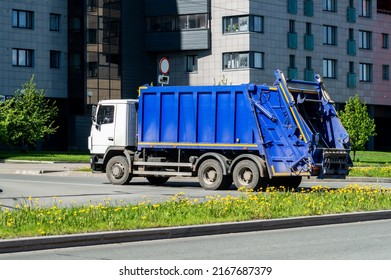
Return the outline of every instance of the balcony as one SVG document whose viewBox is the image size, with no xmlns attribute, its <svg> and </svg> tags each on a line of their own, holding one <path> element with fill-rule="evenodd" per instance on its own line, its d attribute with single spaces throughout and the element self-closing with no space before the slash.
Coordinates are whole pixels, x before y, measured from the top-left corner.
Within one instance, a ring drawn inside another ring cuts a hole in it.
<svg viewBox="0 0 391 280">
<path fill-rule="evenodd" d="M 355 56 L 356 54 L 356 41 L 354 40 L 348 40 L 347 43 L 347 54 L 351 56 Z"/>
<path fill-rule="evenodd" d="M 356 74 L 354 73 L 350 73 L 350 71 L 347 75 L 347 87 L 350 88 L 355 88 L 356 86 Z"/>
<path fill-rule="evenodd" d="M 314 11 L 314 5 L 312 0 L 305 0 L 304 3 L 304 15 L 306 16 L 313 17 Z"/>
<path fill-rule="evenodd" d="M 314 70 L 312 69 L 305 69 L 304 72 L 304 80 L 309 81 L 314 81 Z"/>
<path fill-rule="evenodd" d="M 296 67 L 288 67 L 288 71 L 287 75 L 288 74 L 287 78 L 290 79 L 298 79 L 298 71 Z"/>
<path fill-rule="evenodd" d="M 356 21 L 356 9 L 353 7 L 348 7 L 347 10 L 347 21 L 351 23 L 355 23 Z"/>
<path fill-rule="evenodd" d="M 290 33 L 292 32 L 288 33 L 288 48 L 293 49 L 297 49 L 298 45 L 298 38 L 297 33 Z"/>
<path fill-rule="evenodd" d="M 314 37 L 313 35 L 305 34 L 304 37 L 304 49 L 306 50 L 310 50 L 311 52 L 314 48 Z"/>
</svg>

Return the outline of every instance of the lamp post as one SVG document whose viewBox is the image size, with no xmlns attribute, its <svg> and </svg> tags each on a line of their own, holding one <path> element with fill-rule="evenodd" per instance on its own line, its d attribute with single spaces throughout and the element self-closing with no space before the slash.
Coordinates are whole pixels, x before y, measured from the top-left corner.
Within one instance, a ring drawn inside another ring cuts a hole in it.
<svg viewBox="0 0 391 280">
<path fill-rule="evenodd" d="M 88 104 L 92 105 L 91 104 L 91 100 L 93 95 L 93 92 L 90 90 L 88 90 L 87 93 L 88 99 L 89 97 Z"/>
</svg>

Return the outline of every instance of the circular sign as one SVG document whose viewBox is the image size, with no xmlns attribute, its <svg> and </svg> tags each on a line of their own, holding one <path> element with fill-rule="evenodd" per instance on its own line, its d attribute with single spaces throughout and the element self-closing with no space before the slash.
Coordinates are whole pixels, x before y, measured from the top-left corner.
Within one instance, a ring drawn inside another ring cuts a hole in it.
<svg viewBox="0 0 391 280">
<path fill-rule="evenodd" d="M 167 57 L 163 57 L 160 61 L 159 65 L 159 69 L 162 74 L 166 75 L 169 71 L 170 65 L 169 61 Z"/>
</svg>

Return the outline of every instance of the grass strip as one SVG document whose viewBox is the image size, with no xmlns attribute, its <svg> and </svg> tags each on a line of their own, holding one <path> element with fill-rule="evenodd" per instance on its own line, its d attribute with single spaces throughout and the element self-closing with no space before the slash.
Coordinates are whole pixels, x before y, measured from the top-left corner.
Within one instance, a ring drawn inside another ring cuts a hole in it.
<svg viewBox="0 0 391 280">
<path fill-rule="evenodd" d="M 264 193 L 259 193 L 243 191 L 239 197 L 214 195 L 206 197 L 205 200 L 191 199 L 184 194 L 180 193 L 161 203 L 153 203 L 148 199 L 137 204 L 127 204 L 122 201 L 113 202 L 109 198 L 98 204 L 75 205 L 71 207 L 62 207 L 62 201 L 54 199 L 52 207 L 41 207 L 38 199 L 29 197 L 24 205 L 15 205 L 15 210 L 5 209 L 0 210 L 0 239 L 23 237 L 105 231 L 139 229 L 202 224 L 279 218 L 368 211 L 391 209 L 391 189 L 355 184 L 341 189 L 332 189 L 320 186 L 315 186 L 310 189 L 299 192 L 287 192 L 270 188 Z"/>
</svg>

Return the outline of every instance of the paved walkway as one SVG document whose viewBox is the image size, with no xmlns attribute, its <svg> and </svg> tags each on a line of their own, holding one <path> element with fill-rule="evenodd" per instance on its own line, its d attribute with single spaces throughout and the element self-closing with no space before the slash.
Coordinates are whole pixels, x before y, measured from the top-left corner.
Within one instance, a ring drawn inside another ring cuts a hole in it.
<svg viewBox="0 0 391 280">
<path fill-rule="evenodd" d="M 53 162 L 45 162 L 39 161 L 35 162 L 29 161 L 11 161 L 5 160 L 7 161 L 0 162 L 0 174 L 15 174 L 36 175 L 50 173 L 59 173 L 57 172 L 68 173 L 74 172 L 81 173 L 87 173 L 92 174 L 92 172 L 81 172 L 79 171 L 86 171 L 90 167 L 90 163 L 75 163 Z"/>
</svg>

